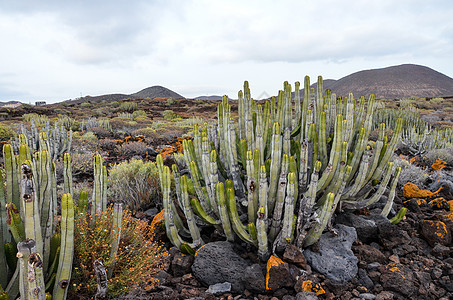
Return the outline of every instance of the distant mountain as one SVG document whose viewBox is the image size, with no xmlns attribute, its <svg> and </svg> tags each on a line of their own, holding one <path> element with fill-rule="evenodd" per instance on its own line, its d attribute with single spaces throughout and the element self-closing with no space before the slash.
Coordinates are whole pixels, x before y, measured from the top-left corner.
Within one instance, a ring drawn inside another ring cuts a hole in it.
<svg viewBox="0 0 453 300">
<path fill-rule="evenodd" d="M 0 101 L 0 107 L 2 107 L 6 105 L 23 104 L 19 101 L 8 101 L 6 102 Z"/>
<path fill-rule="evenodd" d="M 223 96 L 213 95 L 209 96 L 200 96 L 193 99 L 197 100 L 222 100 L 223 98 Z"/>
<path fill-rule="evenodd" d="M 349 75 L 337 80 L 324 80 L 323 85 L 324 90 L 330 89 L 339 96 L 347 96 L 349 92 L 353 93 L 355 97 L 364 96 L 368 97 L 371 94 L 375 94 L 377 99 L 394 99 L 414 96 L 419 97 L 440 97 L 453 96 L 453 79 L 441 73 L 427 67 L 413 64 L 402 64 L 404 65 L 393 66 L 385 68 L 360 71 Z"/>
<path fill-rule="evenodd" d="M 164 98 L 176 98 L 178 99 L 185 98 L 177 93 L 166 88 L 161 86 L 153 86 L 144 89 L 136 93 L 129 95 L 129 97 L 138 99 L 151 98 L 155 98 L 159 97 Z"/>
<path fill-rule="evenodd" d="M 94 102 L 107 101 L 117 101 L 125 99 L 133 99 L 156 98 L 172 98 L 183 99 L 184 97 L 169 89 L 161 86 L 153 86 L 144 89 L 138 92 L 131 94 L 108 94 L 96 96 L 88 96 L 82 97 L 74 100 L 70 100 L 64 101 L 71 104 L 76 104 L 88 101 Z"/>
</svg>

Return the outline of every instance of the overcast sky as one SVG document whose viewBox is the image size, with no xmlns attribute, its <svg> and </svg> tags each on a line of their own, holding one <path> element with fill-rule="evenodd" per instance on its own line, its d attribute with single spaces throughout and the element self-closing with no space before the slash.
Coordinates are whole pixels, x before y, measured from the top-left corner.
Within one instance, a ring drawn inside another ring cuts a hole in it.
<svg viewBox="0 0 453 300">
<path fill-rule="evenodd" d="M 453 78 L 453 1 L 449 0 L 376 0 L 338 1 L 334 0 L 292 1 L 234 1 L 193 0 L 167 1 L 104 0 L 100 1 L 35 1 L 0 1 L 0 101 L 17 100 L 28 102 L 43 100 L 51 103 L 82 96 L 112 93 L 133 93 L 152 85 L 162 85 L 186 97 L 217 94 L 235 98 L 245 79 L 249 80 L 253 98 L 276 94 L 285 80 L 302 82 L 305 75 L 310 75 L 313 82 L 318 74 L 326 78 L 338 79 L 357 71 L 409 63 L 424 65 Z"/>
</svg>

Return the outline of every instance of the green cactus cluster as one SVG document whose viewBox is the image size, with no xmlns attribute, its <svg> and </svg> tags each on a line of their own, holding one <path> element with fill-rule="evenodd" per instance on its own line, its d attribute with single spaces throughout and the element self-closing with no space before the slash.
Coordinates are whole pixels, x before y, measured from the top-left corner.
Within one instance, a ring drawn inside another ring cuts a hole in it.
<svg viewBox="0 0 453 300">
<path fill-rule="evenodd" d="M 51 127 L 50 123 L 46 121 L 44 128 L 40 131 L 35 124 L 33 119 L 29 122 L 31 123 L 30 130 L 27 129 L 23 123 L 21 126 L 21 132 L 15 140 L 10 142 L 12 143 L 15 152 L 18 152 L 20 145 L 24 144 L 28 145 L 31 155 L 38 150 L 44 149 L 49 152 L 52 159 L 55 160 L 60 157 L 66 152 L 70 153 L 72 142 L 72 130 L 67 130 L 63 125 Z"/>
<path fill-rule="evenodd" d="M 78 206 L 74 207 L 72 196 L 73 192 L 71 161 L 69 153 L 63 154 L 63 162 L 64 194 L 61 199 L 61 219 L 59 228 L 57 228 L 57 192 L 55 164 L 46 148 L 47 144 L 45 133 L 40 133 L 40 150 L 31 155 L 27 144 L 21 144 L 17 155 L 13 152 L 13 147 L 9 144 L 4 145 L 3 150 L 6 185 L 6 194 L 4 188 L 0 189 L 0 246 L 0 295 L 14 299 L 20 294 L 21 299 L 43 299 L 51 295 L 52 299 L 65 299 L 71 275 L 74 246 L 74 213 L 76 212 L 92 219 L 92 226 L 96 226 L 96 214 L 107 209 L 107 171 L 100 154 L 94 155 L 93 164 L 95 177 L 90 211 L 87 215 L 89 204 L 87 192 L 81 191 L 78 201 Z M 122 203 L 116 203 L 113 210 L 111 239 L 112 243 L 110 257 L 116 258 L 121 234 L 122 212 Z M 113 259 L 108 271 L 111 277 L 115 263 Z M 0 182 L 4 181 L 0 171 Z"/>
<path fill-rule="evenodd" d="M 402 146 L 406 148 L 410 154 L 414 156 L 421 155 L 431 150 L 438 149 L 443 149 L 453 147 L 453 128 L 441 129 L 437 129 L 427 126 L 422 130 L 416 127 L 409 127 L 404 129 L 402 134 L 401 141 Z"/>
<path fill-rule="evenodd" d="M 104 118 L 100 118 L 98 119 L 95 117 L 89 117 L 89 118 L 82 120 L 80 127 L 81 132 L 82 131 L 86 131 L 92 128 L 96 127 L 100 127 L 110 132 L 113 132 L 109 119 Z"/>
<path fill-rule="evenodd" d="M 218 106 L 218 117 L 216 126 L 194 127 L 194 141 L 183 141 L 183 154 L 177 155 L 176 163 L 171 169 L 163 164 L 162 157 L 158 156 L 156 162 L 160 175 L 164 206 L 166 231 L 171 242 L 180 249 L 190 253 L 195 248 L 203 244 L 200 234 L 200 224 L 212 225 L 224 234 L 228 241 L 241 240 L 256 247 L 259 255 L 264 261 L 272 252 L 282 249 L 290 242 L 300 247 L 314 244 L 329 224 L 336 210 L 343 208 L 360 209 L 377 202 L 384 193 L 389 190 L 388 204 L 381 214 L 386 216 L 393 201 L 400 168 L 395 168 L 390 160 L 399 140 L 402 129 L 402 119 L 398 121 L 393 129 L 393 138 L 389 141 L 385 135 L 385 124 L 379 124 L 379 135 L 376 142 L 369 142 L 368 137 L 373 127 L 374 97 L 355 99 L 352 94 L 344 98 L 337 97 L 328 90 L 323 92 L 322 77 L 318 78 L 317 91 L 310 87 L 310 80 L 307 75 L 304 84 L 304 94 L 302 99 L 300 84 L 296 81 L 294 90 L 286 81 L 278 96 L 263 102 L 254 101 L 251 97 L 248 81 L 244 83 L 244 89 L 238 93 L 238 118 L 234 117 L 227 96 Z"/>
<path fill-rule="evenodd" d="M 15 155 L 10 143 L 3 146 L 3 152 L 6 183 L 6 193 L 0 188 L 0 244 L 2 248 L 0 252 L 0 284 L 5 292 L 14 300 L 20 292 L 21 299 L 44 299 L 46 292 L 52 295 L 53 299 L 64 299 L 71 274 L 73 250 L 74 214 L 72 195 L 68 193 L 64 194 L 61 200 L 61 223 L 59 231 L 56 225 L 57 203 L 56 180 L 55 166 L 48 150 L 42 149 L 31 156 L 27 143 L 19 145 L 19 155 Z M 65 174 L 71 174 L 70 168 L 70 164 L 65 164 Z"/>
<path fill-rule="evenodd" d="M 378 128 L 380 123 L 384 123 L 391 128 L 395 128 L 398 119 L 403 119 L 403 130 L 401 135 L 400 146 L 407 150 L 413 156 L 421 155 L 430 150 L 447 148 L 453 146 L 453 129 L 438 129 L 434 128 L 428 123 L 421 118 L 419 110 L 415 107 L 409 104 L 406 104 L 398 109 L 386 108 L 379 109 L 374 112 L 374 128 Z"/>
</svg>

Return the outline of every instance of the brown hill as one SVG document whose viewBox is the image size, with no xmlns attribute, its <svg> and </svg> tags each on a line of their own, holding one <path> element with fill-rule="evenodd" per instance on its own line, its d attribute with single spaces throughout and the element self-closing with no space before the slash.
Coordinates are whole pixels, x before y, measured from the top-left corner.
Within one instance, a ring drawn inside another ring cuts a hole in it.
<svg viewBox="0 0 453 300">
<path fill-rule="evenodd" d="M 131 98 L 139 99 L 150 98 L 159 98 L 157 97 L 166 98 L 175 98 L 180 99 L 184 98 L 184 97 L 175 92 L 170 90 L 170 89 L 160 86 L 153 86 L 144 89 L 136 93 L 130 95 Z"/>
<path fill-rule="evenodd" d="M 324 86 L 325 89 L 330 89 L 339 96 L 347 96 L 349 92 L 353 93 L 355 97 L 362 96 L 368 96 L 373 93 L 379 99 L 389 99 L 402 98 L 414 96 L 419 97 L 440 97 L 453 96 L 453 79 L 441 73 L 427 67 L 413 64 L 405 64 L 397 66 L 393 66 L 385 68 L 360 71 L 334 81 L 329 80 Z"/>
<path fill-rule="evenodd" d="M 82 97 L 74 100 L 70 100 L 64 101 L 70 104 L 76 104 L 88 101 L 92 102 L 109 101 L 117 101 L 125 99 L 139 99 L 152 98 L 150 99 L 159 98 L 172 98 L 183 99 L 184 97 L 169 89 L 161 86 L 153 86 L 144 89 L 138 92 L 131 94 L 110 94 L 95 96 L 88 96 Z"/>
</svg>

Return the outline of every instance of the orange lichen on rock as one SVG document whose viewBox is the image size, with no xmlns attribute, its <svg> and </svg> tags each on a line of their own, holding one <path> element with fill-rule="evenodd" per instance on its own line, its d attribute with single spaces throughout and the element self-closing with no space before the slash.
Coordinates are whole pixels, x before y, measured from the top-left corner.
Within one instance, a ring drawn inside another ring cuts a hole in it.
<svg viewBox="0 0 453 300">
<path fill-rule="evenodd" d="M 194 255 L 194 256 L 198 256 L 197 255 L 199 251 L 200 250 L 205 246 L 207 245 L 205 244 L 206 245 L 202 245 L 202 246 L 198 248 Z"/>
<path fill-rule="evenodd" d="M 277 266 L 284 263 L 281 259 L 273 255 L 271 255 L 267 263 L 266 271 L 267 269 L 266 276 L 266 290 L 269 290 L 269 285 L 268 287 L 269 279 L 270 277 L 269 272 L 272 267 Z"/>
<path fill-rule="evenodd" d="M 438 171 L 436 170 L 441 170 L 446 167 L 446 162 L 443 160 L 439 158 L 431 165 L 432 169 Z"/>
<path fill-rule="evenodd" d="M 450 201 L 447 201 L 450 207 L 450 211 L 453 211 L 453 200 L 448 200 Z"/>
<path fill-rule="evenodd" d="M 403 274 L 401 270 L 399 268 L 395 263 L 391 263 L 386 266 L 386 267 L 390 272 L 397 273 L 403 278 L 406 279 L 406 278 Z"/>
<path fill-rule="evenodd" d="M 423 190 L 413 183 L 409 182 L 408 182 L 404 185 L 403 190 L 403 196 L 409 198 L 430 198 L 438 196 L 439 192 L 443 189 L 442 188 L 441 186 L 437 191 L 433 192 L 432 192 L 428 190 Z"/>
<path fill-rule="evenodd" d="M 424 220 L 422 224 L 422 233 L 430 244 L 433 245 L 437 242 L 443 245 L 448 245 L 451 241 L 451 233 L 444 222 L 436 220 Z"/>
<path fill-rule="evenodd" d="M 325 291 L 319 283 L 314 283 L 310 280 L 304 280 L 302 284 L 302 288 L 303 290 L 316 293 L 317 296 L 324 294 L 325 294 Z"/>
<path fill-rule="evenodd" d="M 443 197 L 439 197 L 432 200 L 428 203 L 429 207 L 433 208 L 434 209 L 441 209 L 450 210 L 451 207 L 449 202 L 447 202 Z"/>
</svg>

